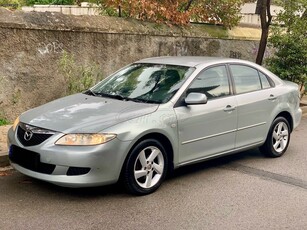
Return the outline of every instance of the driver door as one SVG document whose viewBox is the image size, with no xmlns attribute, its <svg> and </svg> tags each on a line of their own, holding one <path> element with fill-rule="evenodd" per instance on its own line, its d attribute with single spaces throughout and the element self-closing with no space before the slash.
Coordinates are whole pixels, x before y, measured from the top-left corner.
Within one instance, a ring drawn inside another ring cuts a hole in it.
<svg viewBox="0 0 307 230">
<path fill-rule="evenodd" d="M 237 111 L 235 97 L 231 95 L 229 79 L 226 70 L 226 66 L 222 65 L 206 69 L 199 74 L 188 88 L 186 92 L 187 96 L 191 92 L 196 92 L 205 94 L 208 99 L 207 104 L 185 105 L 174 108 L 178 120 L 179 150 L 179 164 L 183 164 L 196 161 L 234 149 L 237 124 Z"/>
</svg>

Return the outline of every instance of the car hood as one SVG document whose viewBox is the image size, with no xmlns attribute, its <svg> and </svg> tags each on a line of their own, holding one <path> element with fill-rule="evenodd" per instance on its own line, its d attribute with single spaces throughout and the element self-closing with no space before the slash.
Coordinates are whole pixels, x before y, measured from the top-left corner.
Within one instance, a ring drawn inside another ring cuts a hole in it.
<svg viewBox="0 0 307 230">
<path fill-rule="evenodd" d="M 20 121 L 34 126 L 60 132 L 69 133 L 94 133 L 102 131 L 104 129 L 119 123 L 154 112 L 158 107 L 158 105 L 152 104 L 138 103 L 130 101 L 124 101 L 101 97 L 96 97 L 83 94 L 76 94 L 71 96 L 65 97 L 48 103 L 23 113 L 20 117 Z"/>
</svg>

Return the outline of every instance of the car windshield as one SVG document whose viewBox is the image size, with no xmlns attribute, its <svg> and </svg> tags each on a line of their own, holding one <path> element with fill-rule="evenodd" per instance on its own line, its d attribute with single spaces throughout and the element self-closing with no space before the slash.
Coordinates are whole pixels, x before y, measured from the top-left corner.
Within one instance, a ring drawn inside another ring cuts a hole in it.
<svg viewBox="0 0 307 230">
<path fill-rule="evenodd" d="M 99 83 L 86 93 L 95 96 L 109 97 L 121 100 L 130 100 L 138 102 L 155 103 L 164 103 L 170 100 L 190 74 L 195 70 L 192 68 L 183 66 L 167 65 L 157 64 L 137 63 L 129 66 L 112 75 Z"/>
</svg>

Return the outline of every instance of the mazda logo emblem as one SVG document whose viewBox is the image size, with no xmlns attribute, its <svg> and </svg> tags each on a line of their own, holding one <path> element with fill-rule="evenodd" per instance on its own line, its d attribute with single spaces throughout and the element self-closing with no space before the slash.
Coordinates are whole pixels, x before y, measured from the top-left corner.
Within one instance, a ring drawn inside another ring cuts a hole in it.
<svg viewBox="0 0 307 230">
<path fill-rule="evenodd" d="M 24 140 L 28 141 L 32 138 L 33 134 L 33 132 L 29 130 L 27 130 L 24 135 Z"/>
</svg>

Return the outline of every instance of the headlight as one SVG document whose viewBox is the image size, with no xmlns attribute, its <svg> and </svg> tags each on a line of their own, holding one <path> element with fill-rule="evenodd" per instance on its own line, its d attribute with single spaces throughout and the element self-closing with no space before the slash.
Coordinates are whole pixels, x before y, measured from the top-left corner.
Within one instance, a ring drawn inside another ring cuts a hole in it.
<svg viewBox="0 0 307 230">
<path fill-rule="evenodd" d="M 19 117 L 17 117 L 14 122 L 13 125 L 13 131 L 15 131 L 19 123 Z"/>
<path fill-rule="evenodd" d="M 117 136 L 114 134 L 69 134 L 65 135 L 56 141 L 55 145 L 60 145 L 79 146 L 84 146 L 97 145 L 105 143 L 115 138 Z"/>
</svg>

